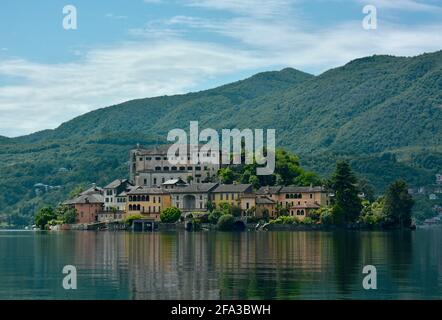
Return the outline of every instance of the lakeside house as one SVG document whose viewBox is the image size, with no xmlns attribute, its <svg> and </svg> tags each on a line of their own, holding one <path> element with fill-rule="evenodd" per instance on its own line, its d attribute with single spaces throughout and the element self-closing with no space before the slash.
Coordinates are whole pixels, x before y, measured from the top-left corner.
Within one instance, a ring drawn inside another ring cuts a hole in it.
<svg viewBox="0 0 442 320">
<path fill-rule="evenodd" d="M 78 196 L 72 199 L 63 202 L 63 205 L 67 205 L 75 209 L 77 213 L 76 223 L 81 224 L 87 224 L 97 222 L 99 221 L 98 217 L 101 212 L 103 212 L 104 202 L 103 189 L 94 185 L 88 189 L 83 192 Z"/>
<path fill-rule="evenodd" d="M 296 217 L 301 220 L 308 216 L 312 211 L 330 203 L 329 194 L 324 187 L 318 186 L 303 187 L 295 186 L 265 186 L 255 191 L 252 184 L 222 184 L 205 181 L 212 176 L 216 176 L 219 165 L 173 166 L 167 159 L 167 148 L 164 146 L 151 149 L 143 149 L 138 146 L 130 154 L 130 179 L 116 179 L 101 189 L 95 185 L 76 197 L 63 203 L 77 209 L 77 223 L 85 224 L 89 223 L 117 221 L 133 215 L 139 215 L 147 219 L 160 220 L 161 213 L 167 208 L 176 207 L 180 209 L 183 214 L 191 212 L 207 212 L 209 203 L 218 208 L 223 204 L 239 207 L 243 214 L 259 217 L 266 215 L 272 218 L 276 217 L 279 211 L 283 207 L 288 215 Z"/>
</svg>

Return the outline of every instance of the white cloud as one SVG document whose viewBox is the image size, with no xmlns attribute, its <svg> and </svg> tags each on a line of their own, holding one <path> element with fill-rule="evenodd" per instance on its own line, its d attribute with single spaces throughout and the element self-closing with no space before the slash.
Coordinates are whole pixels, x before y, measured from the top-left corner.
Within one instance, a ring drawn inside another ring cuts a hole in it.
<svg viewBox="0 0 442 320">
<path fill-rule="evenodd" d="M 378 8 L 382 8 L 400 10 L 413 11 L 417 11 L 432 12 L 436 13 L 442 11 L 442 6 L 430 3 L 425 3 L 421 1 L 409 0 L 358 0 L 363 3 L 375 5 Z"/>
<path fill-rule="evenodd" d="M 442 22 L 409 27 L 405 25 L 394 24 L 384 20 L 380 21 L 378 30 L 364 30 L 359 20 L 349 21 L 326 26 L 311 26 L 301 19 L 294 19 L 293 15 L 297 13 L 288 0 L 248 0 L 242 1 L 218 0 L 186 0 L 187 6 L 226 11 L 234 14 L 211 19 L 199 16 L 176 16 L 169 19 L 150 21 L 144 27 L 128 30 L 134 41 L 99 49 L 79 51 L 78 60 L 72 63 L 52 64 L 37 63 L 23 59 L 0 60 L 0 76 L 14 79 L 13 84 L 0 84 L 0 135 L 13 136 L 58 126 L 61 122 L 94 109 L 132 99 L 187 92 L 203 87 L 206 81 L 225 75 L 231 76 L 248 70 L 267 69 L 290 66 L 304 71 L 318 73 L 343 64 L 353 59 L 374 54 L 414 55 L 442 49 Z M 210 36 L 198 41 L 194 35 L 203 31 Z M 215 37 L 222 37 L 228 40 L 216 42 Z M 400 0 L 410 6 L 411 0 Z M 384 6 L 383 0 L 374 0 Z"/>
<path fill-rule="evenodd" d="M 47 128 L 52 128 L 73 117 L 91 110 L 131 99 L 184 92 L 196 86 L 205 80 L 244 68 L 255 68 L 263 63 L 244 51 L 236 51 L 215 45 L 202 43 L 198 44 L 179 40 L 171 40 L 166 42 L 150 43 L 128 43 L 116 48 L 99 49 L 89 52 L 84 60 L 73 63 L 46 65 L 23 60 L 9 60 L 0 62 L 0 74 L 24 79 L 21 85 L 0 86 L 0 111 L 3 115 L 0 119 L 0 135 L 17 135 Z"/>
</svg>

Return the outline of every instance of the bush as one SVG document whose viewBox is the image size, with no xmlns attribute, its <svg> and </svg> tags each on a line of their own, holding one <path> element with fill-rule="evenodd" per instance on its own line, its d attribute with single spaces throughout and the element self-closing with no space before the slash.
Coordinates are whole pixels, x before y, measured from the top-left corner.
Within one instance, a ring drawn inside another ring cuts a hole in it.
<svg viewBox="0 0 442 320">
<path fill-rule="evenodd" d="M 332 210 L 323 210 L 320 215 L 320 220 L 321 224 L 328 225 L 332 225 L 333 223 L 333 215 L 331 211 Z"/>
<path fill-rule="evenodd" d="M 281 216 L 276 219 L 270 221 L 270 223 L 279 224 L 296 224 L 300 223 L 299 219 L 295 217 L 289 216 Z"/>
<path fill-rule="evenodd" d="M 214 210 L 209 214 L 208 219 L 209 223 L 213 224 L 217 224 L 219 219 L 223 214 L 224 213 L 219 210 Z"/>
<path fill-rule="evenodd" d="M 225 214 L 220 217 L 217 224 L 217 228 L 222 231 L 229 231 L 233 229 L 234 222 L 235 222 L 233 215 L 229 214 Z"/>
<path fill-rule="evenodd" d="M 142 216 L 140 215 L 133 215 L 129 216 L 124 219 L 124 223 L 129 227 L 132 226 L 134 220 L 142 219 Z"/>
<path fill-rule="evenodd" d="M 56 212 L 50 207 L 44 207 L 40 209 L 35 217 L 35 224 L 42 230 L 44 230 L 50 221 L 56 219 Z"/>
<path fill-rule="evenodd" d="M 166 223 L 174 223 L 179 220 L 181 216 L 181 212 L 178 208 L 174 207 L 170 207 L 170 208 L 165 209 L 160 215 L 161 222 Z"/>
<path fill-rule="evenodd" d="M 310 225 L 314 223 L 313 219 L 310 217 L 305 217 L 301 222 L 301 223 L 306 225 Z"/>
<path fill-rule="evenodd" d="M 233 205 L 232 207 L 231 205 L 230 211 L 230 215 L 231 213 L 234 217 L 238 217 L 241 216 L 242 212 L 242 211 L 241 207 Z"/>
</svg>

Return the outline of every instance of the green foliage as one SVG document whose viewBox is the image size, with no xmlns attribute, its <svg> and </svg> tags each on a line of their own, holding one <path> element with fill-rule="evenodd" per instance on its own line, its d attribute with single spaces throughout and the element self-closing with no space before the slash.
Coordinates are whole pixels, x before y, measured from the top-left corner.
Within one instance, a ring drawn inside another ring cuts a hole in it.
<svg viewBox="0 0 442 320">
<path fill-rule="evenodd" d="M 166 209 L 160 214 L 160 218 L 162 222 L 167 223 L 173 223 L 177 222 L 180 218 L 181 216 L 181 212 L 178 208 L 174 207 L 171 207 Z"/>
<path fill-rule="evenodd" d="M 330 181 L 330 187 L 334 192 L 333 205 L 332 209 L 334 224 L 342 225 L 356 221 L 361 213 L 362 208 L 361 201 L 358 195 L 359 191 L 357 187 L 357 180 L 348 163 L 342 161 L 337 163 L 335 172 L 334 172 Z"/>
<path fill-rule="evenodd" d="M 316 211 L 320 214 L 320 218 L 319 220 L 321 224 L 326 225 L 331 225 L 334 223 L 333 218 L 333 213 L 331 208 L 327 207 L 322 207 Z"/>
<path fill-rule="evenodd" d="M 347 159 L 358 175 L 367 179 L 375 188 L 377 196 L 392 181 L 401 178 L 414 187 L 433 183 L 435 173 L 442 170 L 442 108 L 441 84 L 442 64 L 442 51 L 410 58 L 386 56 L 373 56 L 355 60 L 341 67 L 314 76 L 288 68 L 278 72 L 261 73 L 248 79 L 197 93 L 134 100 L 93 111 L 62 124 L 59 128 L 12 139 L 0 138 L 0 214 L 12 216 L 14 222 L 21 223 L 23 217 L 30 217 L 45 204 L 55 205 L 66 198 L 67 194 L 77 186 L 93 183 L 103 185 L 117 178 L 127 177 L 127 151 L 138 143 L 148 147 L 159 140 L 164 141 L 168 131 L 173 128 L 188 129 L 189 120 L 194 120 L 197 113 L 203 125 L 219 130 L 223 128 L 274 128 L 277 132 L 277 145 L 299 155 L 306 172 L 313 171 L 324 177 L 329 176 L 337 159 Z M 258 177 L 260 185 L 308 183 L 299 168 L 299 159 L 278 154 L 277 168 L 274 175 Z M 36 182 L 62 188 L 41 191 L 34 188 Z M 249 169 L 249 180 L 254 182 L 252 165 Z M 225 174 L 226 181 L 232 181 L 231 174 Z M 234 180 L 242 181 L 240 172 Z"/>
<path fill-rule="evenodd" d="M 217 229 L 221 231 L 229 231 L 233 230 L 234 223 L 235 221 L 233 215 L 229 214 L 223 214 L 219 219 L 217 223 Z"/>
<path fill-rule="evenodd" d="M 209 215 L 208 219 L 211 224 L 217 224 L 218 221 L 220 217 L 224 214 L 221 210 L 216 210 L 215 208 Z"/>
<path fill-rule="evenodd" d="M 299 224 L 300 222 L 300 220 L 298 218 L 290 216 L 281 216 L 277 218 L 269 221 L 271 222 L 269 223 L 276 224 Z"/>
<path fill-rule="evenodd" d="M 46 229 L 47 226 L 51 220 L 55 220 L 57 216 L 56 217 L 56 213 L 52 207 L 44 207 L 40 209 L 35 217 L 35 224 L 42 230 Z"/>
<path fill-rule="evenodd" d="M 142 216 L 138 214 L 133 214 L 135 215 L 126 216 L 128 217 L 124 218 L 124 222 L 128 227 L 132 226 L 134 220 L 137 220 L 142 219 Z"/>
<path fill-rule="evenodd" d="M 377 201 L 371 203 L 368 201 L 363 201 L 363 207 L 362 214 L 360 218 L 360 222 L 371 225 L 379 225 L 385 221 L 385 217 L 383 213 L 384 207 L 384 200 L 381 196 Z"/>
<path fill-rule="evenodd" d="M 77 213 L 76 209 L 65 205 L 59 205 L 56 209 L 56 215 L 58 219 L 64 223 L 68 224 L 72 224 L 76 223 Z"/>
<path fill-rule="evenodd" d="M 383 213 L 385 217 L 385 221 L 386 225 L 394 227 L 408 227 L 412 224 L 411 216 L 412 208 L 414 204 L 412 197 L 408 192 L 408 188 L 406 182 L 399 180 L 392 183 L 387 189 L 385 193 L 384 200 Z"/>
</svg>

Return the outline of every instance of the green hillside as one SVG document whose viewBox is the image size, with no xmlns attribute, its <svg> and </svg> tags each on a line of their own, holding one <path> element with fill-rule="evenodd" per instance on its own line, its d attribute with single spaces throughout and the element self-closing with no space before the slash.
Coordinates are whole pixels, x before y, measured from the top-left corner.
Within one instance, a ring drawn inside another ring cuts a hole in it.
<svg viewBox="0 0 442 320">
<path fill-rule="evenodd" d="M 299 154 L 303 165 L 325 176 L 329 174 L 336 160 L 342 158 L 348 159 L 356 171 L 371 182 L 379 193 L 394 179 L 402 177 L 415 186 L 432 183 L 435 173 L 442 170 L 442 51 L 410 58 L 386 56 L 375 56 L 355 60 L 341 67 L 330 70 L 316 77 L 290 68 L 275 72 L 260 73 L 250 78 L 213 89 L 189 94 L 135 100 L 90 112 L 63 124 L 55 130 L 47 130 L 30 135 L 12 139 L 0 139 L 0 213 L 30 216 L 36 207 L 46 202 L 58 202 L 78 184 L 94 182 L 104 183 L 114 178 L 127 176 L 128 150 L 137 143 L 148 145 L 163 141 L 171 128 L 188 128 L 190 120 L 199 120 L 201 128 L 276 128 L 278 146 L 286 148 Z M 62 187 L 42 192 L 34 189 L 36 183 Z"/>
</svg>

